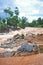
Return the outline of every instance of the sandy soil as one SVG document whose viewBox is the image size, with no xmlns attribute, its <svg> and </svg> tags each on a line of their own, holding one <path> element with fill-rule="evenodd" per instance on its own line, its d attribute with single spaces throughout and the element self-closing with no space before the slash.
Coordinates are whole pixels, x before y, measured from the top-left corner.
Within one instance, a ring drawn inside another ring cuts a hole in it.
<svg viewBox="0 0 43 65">
<path fill-rule="evenodd" d="M 36 54 L 38 55 L 34 55 L 26 56 L 16 57 L 4 58 L 0 58 L 0 65 L 43 65 L 43 54 Z"/>
</svg>

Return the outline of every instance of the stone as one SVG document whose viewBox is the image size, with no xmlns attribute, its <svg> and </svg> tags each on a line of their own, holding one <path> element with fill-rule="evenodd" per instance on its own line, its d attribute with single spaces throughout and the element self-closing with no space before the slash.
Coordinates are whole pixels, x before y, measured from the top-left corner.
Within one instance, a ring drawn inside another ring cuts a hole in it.
<svg viewBox="0 0 43 65">
<path fill-rule="evenodd" d="M 10 52 L 12 51 L 5 51 L 7 52 L 0 53 L 0 58 L 9 57 L 11 57 L 16 54 L 15 53 L 14 51 Z"/>
<path fill-rule="evenodd" d="M 21 47 L 17 50 L 22 52 L 24 51 L 29 52 L 35 51 L 37 48 L 37 46 L 32 44 L 25 44 L 21 45 Z"/>
</svg>

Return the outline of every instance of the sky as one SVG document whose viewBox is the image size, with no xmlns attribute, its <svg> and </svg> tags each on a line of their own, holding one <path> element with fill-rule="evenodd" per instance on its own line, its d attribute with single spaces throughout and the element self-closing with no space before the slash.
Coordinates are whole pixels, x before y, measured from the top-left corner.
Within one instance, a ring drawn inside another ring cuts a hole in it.
<svg viewBox="0 0 43 65">
<path fill-rule="evenodd" d="M 30 22 L 35 19 L 39 18 L 39 17 L 43 18 L 43 0 L 0 0 L 0 16 L 3 16 L 4 14 L 3 10 L 8 7 L 11 7 L 13 11 L 16 5 L 19 9 L 19 13 L 20 11 L 19 17 L 26 16 Z"/>
</svg>

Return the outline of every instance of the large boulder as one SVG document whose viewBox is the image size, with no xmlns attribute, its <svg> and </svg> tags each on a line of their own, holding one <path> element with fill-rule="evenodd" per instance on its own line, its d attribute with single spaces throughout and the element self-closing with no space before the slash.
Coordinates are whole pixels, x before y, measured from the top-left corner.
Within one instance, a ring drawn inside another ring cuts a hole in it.
<svg viewBox="0 0 43 65">
<path fill-rule="evenodd" d="M 22 44 L 24 45 L 20 45 L 22 46 L 17 50 L 23 52 L 24 51 L 29 52 L 36 51 L 37 47 L 36 45 L 30 44 Z"/>
</svg>

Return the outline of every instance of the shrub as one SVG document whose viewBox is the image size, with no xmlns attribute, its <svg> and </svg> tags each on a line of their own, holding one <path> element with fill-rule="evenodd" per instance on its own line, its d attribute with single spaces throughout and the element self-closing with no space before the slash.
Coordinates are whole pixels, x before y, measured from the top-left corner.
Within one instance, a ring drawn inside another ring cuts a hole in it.
<svg viewBox="0 0 43 65">
<path fill-rule="evenodd" d="M 0 28 L 1 30 L 5 30 L 6 28 L 6 24 L 4 23 L 0 23 Z"/>
</svg>

